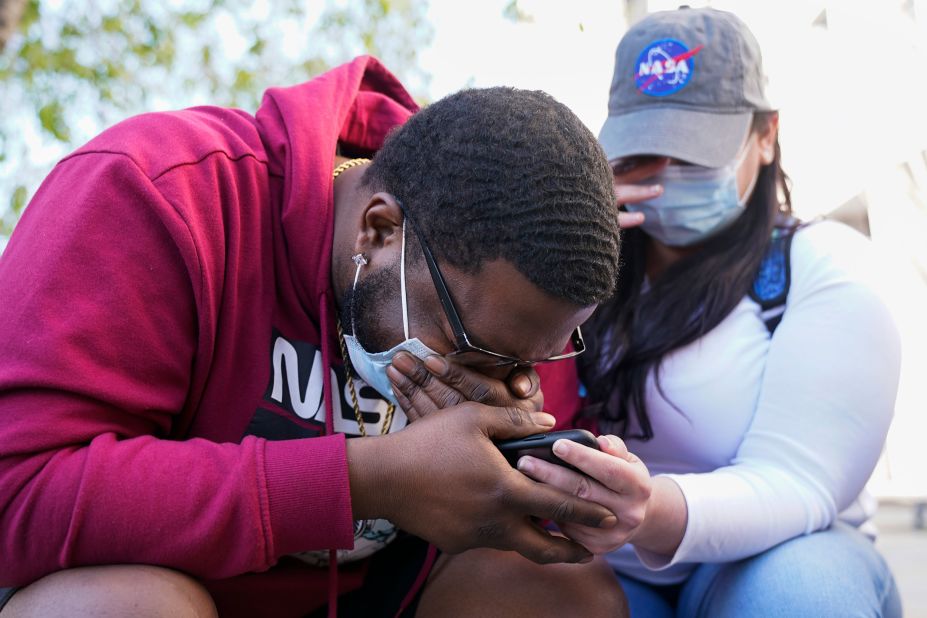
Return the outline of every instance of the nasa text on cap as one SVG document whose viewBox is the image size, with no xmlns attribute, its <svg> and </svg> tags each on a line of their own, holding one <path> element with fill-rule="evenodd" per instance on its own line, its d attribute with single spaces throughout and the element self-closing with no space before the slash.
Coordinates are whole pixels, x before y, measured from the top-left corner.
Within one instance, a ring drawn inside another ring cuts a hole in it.
<svg viewBox="0 0 927 618">
<path fill-rule="evenodd" d="M 701 44 L 690 51 L 683 42 L 673 39 L 661 39 L 650 44 L 638 55 L 635 81 L 638 91 L 651 96 L 665 96 L 675 93 L 687 84 L 692 74 L 695 63 L 694 56 L 704 48 Z"/>
<path fill-rule="evenodd" d="M 761 56 L 756 40 L 741 20 L 731 13 L 710 9 L 680 9 L 649 14 L 630 29 L 619 42 L 609 100 L 609 116 L 598 135 L 609 160 L 644 154 L 663 155 L 710 167 L 720 167 L 732 160 L 742 145 L 755 111 L 772 111 L 765 95 Z"/>
</svg>

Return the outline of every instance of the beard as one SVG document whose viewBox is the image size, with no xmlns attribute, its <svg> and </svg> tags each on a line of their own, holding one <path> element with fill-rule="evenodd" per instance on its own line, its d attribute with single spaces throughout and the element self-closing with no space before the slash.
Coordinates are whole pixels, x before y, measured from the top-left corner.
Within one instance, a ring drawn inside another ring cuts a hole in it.
<svg viewBox="0 0 927 618">
<path fill-rule="evenodd" d="M 381 326 L 381 318 L 384 308 L 388 310 L 395 305 L 394 309 L 400 310 L 396 301 L 400 286 L 398 265 L 394 264 L 387 268 L 381 269 L 358 281 L 357 286 L 346 290 L 342 299 L 341 322 L 345 334 L 353 334 L 361 345 L 367 352 L 374 353 L 391 349 L 390 337 Z"/>
</svg>

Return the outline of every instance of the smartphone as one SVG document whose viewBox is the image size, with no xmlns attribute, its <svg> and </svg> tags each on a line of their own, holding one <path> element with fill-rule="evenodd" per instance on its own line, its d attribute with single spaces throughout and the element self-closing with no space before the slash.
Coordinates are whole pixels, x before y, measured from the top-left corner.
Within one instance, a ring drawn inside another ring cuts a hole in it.
<svg viewBox="0 0 927 618">
<path fill-rule="evenodd" d="M 526 437 L 498 442 L 497 446 L 507 460 L 513 467 L 517 466 L 518 459 L 523 456 L 528 455 L 551 462 L 581 473 L 576 468 L 557 457 L 553 452 L 553 444 L 559 439 L 567 439 L 600 451 L 595 435 L 585 429 L 570 429 L 532 435 Z"/>
</svg>

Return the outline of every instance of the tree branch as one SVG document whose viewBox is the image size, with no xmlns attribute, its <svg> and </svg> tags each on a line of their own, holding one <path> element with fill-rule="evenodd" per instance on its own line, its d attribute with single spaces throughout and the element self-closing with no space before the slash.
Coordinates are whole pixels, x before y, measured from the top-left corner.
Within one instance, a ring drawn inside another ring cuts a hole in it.
<svg viewBox="0 0 927 618">
<path fill-rule="evenodd" d="M 0 52 L 2 52 L 8 40 L 17 28 L 27 0 L 0 0 Z"/>
</svg>

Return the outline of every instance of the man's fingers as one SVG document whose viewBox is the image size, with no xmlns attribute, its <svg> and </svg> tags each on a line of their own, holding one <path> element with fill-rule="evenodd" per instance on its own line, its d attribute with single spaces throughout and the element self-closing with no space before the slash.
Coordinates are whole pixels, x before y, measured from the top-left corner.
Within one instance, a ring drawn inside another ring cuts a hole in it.
<svg viewBox="0 0 927 618">
<path fill-rule="evenodd" d="M 448 385 L 460 393 L 468 400 L 487 404 L 504 405 L 511 399 L 504 384 L 497 380 L 486 376 L 460 364 L 454 363 L 438 355 L 431 355 L 425 359 L 424 365 L 430 375 L 434 380 Z"/>
<path fill-rule="evenodd" d="M 410 423 L 422 418 L 424 415 L 419 412 L 405 393 L 400 385 L 395 382 L 394 378 L 401 380 L 404 378 L 397 370 L 391 368 L 387 368 L 387 374 L 390 379 L 394 394 L 400 407 L 405 413 L 407 418 Z"/>
<path fill-rule="evenodd" d="M 548 432 L 556 424 L 556 419 L 550 414 L 543 412 L 527 411 L 513 406 L 505 407 L 492 407 L 479 404 L 471 404 L 478 408 L 480 416 L 479 424 L 482 430 L 487 437 L 493 441 L 524 437 L 535 434 Z"/>
<path fill-rule="evenodd" d="M 387 371 L 395 396 L 411 421 L 425 416 L 440 409 L 430 398 L 427 394 L 393 366 L 388 366 Z"/>
<path fill-rule="evenodd" d="M 404 379 L 396 379 L 401 382 L 407 397 L 416 403 L 417 397 L 426 396 L 440 409 L 449 407 L 465 402 L 466 398 L 450 386 L 435 378 L 425 367 L 421 360 L 408 353 L 398 353 L 392 361 L 392 367 L 400 373 Z"/>
<path fill-rule="evenodd" d="M 512 530 L 509 541 L 511 548 L 529 560 L 541 564 L 589 562 L 594 557 L 586 548 L 576 542 L 560 536 L 553 535 L 531 523 L 526 522 L 524 526 Z"/>
<path fill-rule="evenodd" d="M 398 355 L 392 363 L 420 388 L 428 392 L 429 396 L 442 408 L 466 401 L 472 401 L 497 406 L 505 406 L 525 400 L 534 409 L 539 410 L 544 398 L 540 392 L 540 380 L 536 372 L 531 368 L 516 369 L 508 377 L 506 382 L 488 376 L 469 367 L 455 363 L 439 355 L 428 356 L 423 362 L 406 355 Z"/>
<path fill-rule="evenodd" d="M 518 397 L 524 399 L 528 399 L 537 394 L 540 387 L 540 379 L 537 373 L 533 367 L 519 367 L 512 371 L 507 378 L 508 390 Z"/>
</svg>

